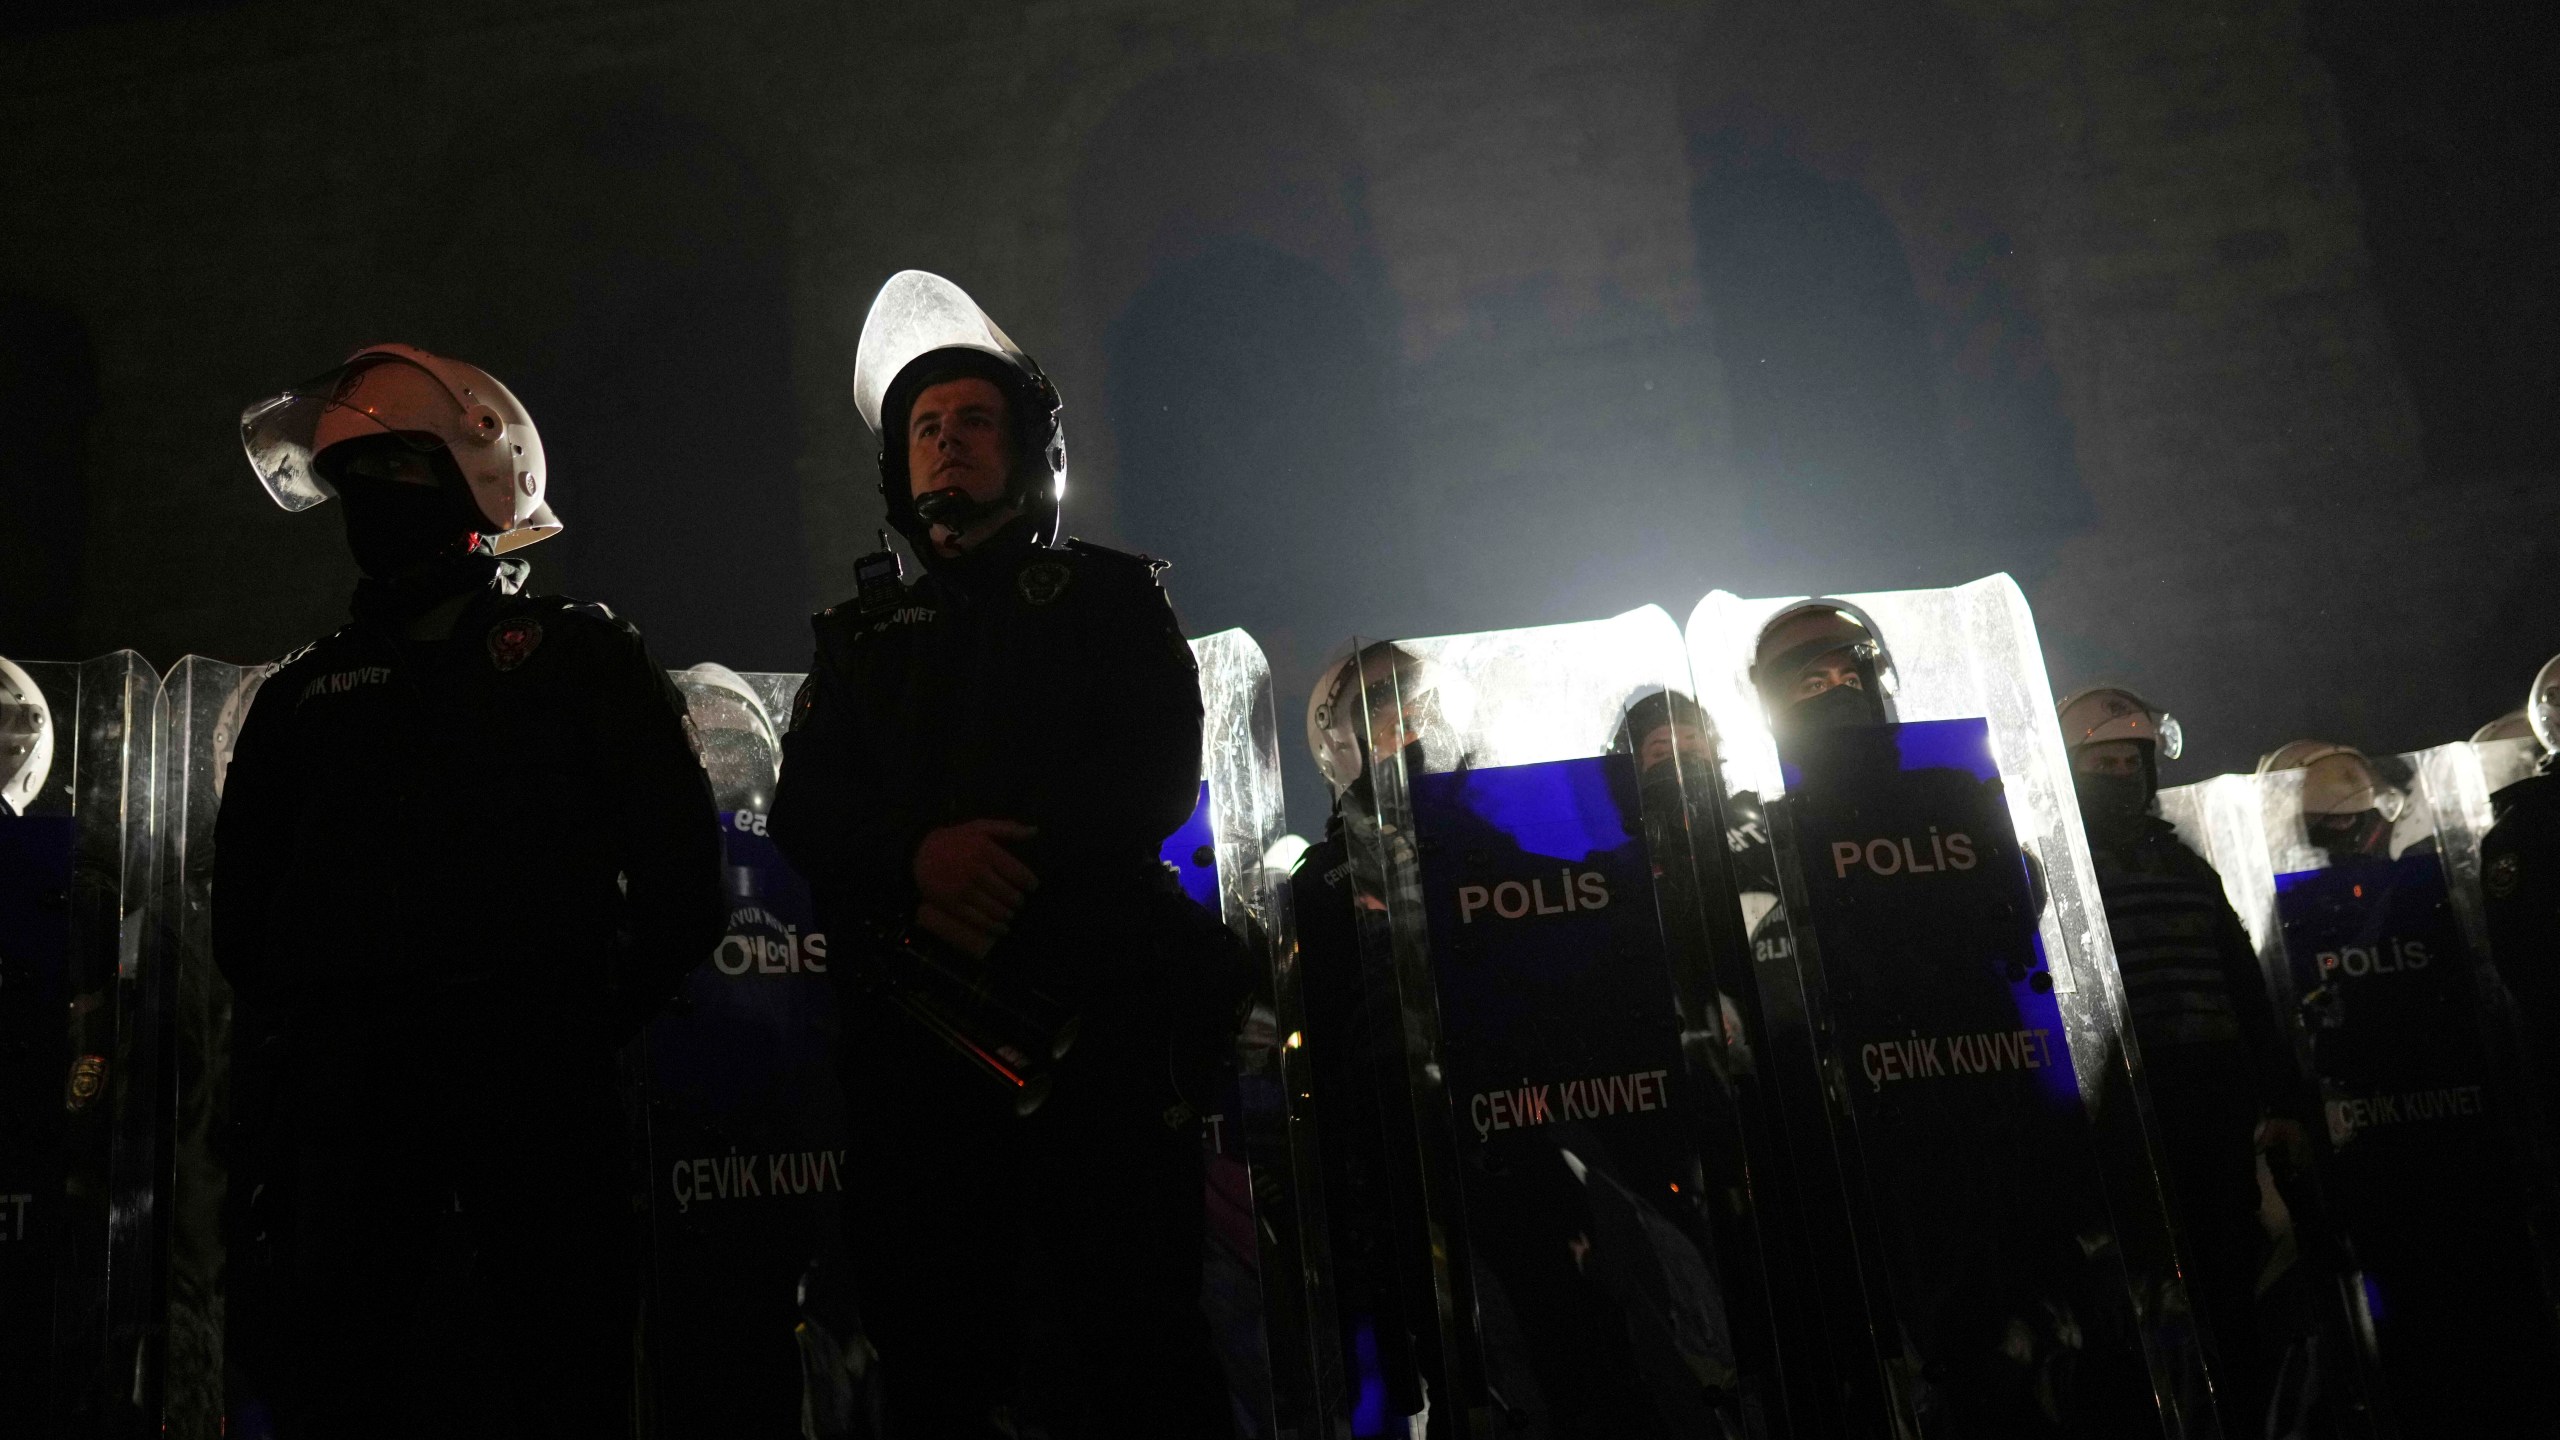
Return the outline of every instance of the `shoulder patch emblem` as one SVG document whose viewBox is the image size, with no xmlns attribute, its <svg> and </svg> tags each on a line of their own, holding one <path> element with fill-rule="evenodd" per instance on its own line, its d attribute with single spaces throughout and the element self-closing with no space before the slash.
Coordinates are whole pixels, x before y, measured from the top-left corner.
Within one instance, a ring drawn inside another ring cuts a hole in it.
<svg viewBox="0 0 2560 1440">
<path fill-rule="evenodd" d="M 1017 586 L 1024 600 L 1031 605 L 1044 606 L 1054 602 L 1071 584 L 1074 572 L 1070 566 L 1058 560 L 1044 559 L 1028 564 L 1017 575 Z"/>
<path fill-rule="evenodd" d="M 2514 893 L 2517 887 L 2521 870 L 2521 854 L 2511 851 L 2500 855 L 2488 866 L 2483 878 L 2484 887 L 2491 896 L 2503 899 Z"/>
<path fill-rule="evenodd" d="M 95 1053 L 82 1055 L 75 1060 L 66 1081 L 65 1108 L 74 1113 L 84 1111 L 103 1093 L 108 1063 L 105 1056 Z"/>
<path fill-rule="evenodd" d="M 486 643 L 493 666 L 501 672 L 512 671 L 524 663 L 542 643 L 543 631 L 538 622 L 528 617 L 515 617 L 500 621 L 488 632 Z"/>
</svg>

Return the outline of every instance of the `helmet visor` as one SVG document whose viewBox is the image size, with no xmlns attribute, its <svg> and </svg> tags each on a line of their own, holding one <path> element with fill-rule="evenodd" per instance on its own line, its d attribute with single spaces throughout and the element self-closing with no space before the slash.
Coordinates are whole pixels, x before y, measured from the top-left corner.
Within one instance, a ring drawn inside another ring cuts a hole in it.
<svg viewBox="0 0 2560 1440">
<path fill-rule="evenodd" d="M 2175 716 L 2165 712 L 2157 712 L 2156 719 L 2158 757 L 2163 760 L 2175 760 L 2181 757 L 2184 747 L 2183 727 Z"/>
<path fill-rule="evenodd" d="M 2554 657 L 2537 673 L 2526 709 L 2528 726 L 2544 750 L 2560 752 L 2560 657 Z"/>
<path fill-rule="evenodd" d="M 927 272 L 908 270 L 893 276 L 876 296 L 861 333 L 853 388 L 859 410 L 876 435 L 881 432 L 884 398 L 901 371 L 919 357 L 944 348 L 978 350 L 1011 361 L 1023 352 L 956 284 Z"/>
<path fill-rule="evenodd" d="M 705 662 L 672 677 L 684 701 L 703 764 L 722 808 L 763 810 L 769 806 L 778 774 L 780 743 L 778 729 L 755 692 L 732 669 Z"/>
<path fill-rule="evenodd" d="M 366 356 L 257 402 L 243 412 L 241 426 L 243 448 L 267 493 L 285 510 L 299 513 L 335 496 L 337 492 L 320 459 L 333 447 L 349 441 L 384 438 L 423 455 L 442 449 L 460 421 L 462 409 L 440 382 L 419 367 L 390 356 Z"/>
<path fill-rule="evenodd" d="M 1755 644 L 1751 678 L 1772 715 L 1786 709 L 1803 696 L 1798 683 L 1820 662 L 1839 654 L 1858 672 L 1858 686 L 1881 698 L 1892 691 L 1891 659 L 1875 629 L 1853 610 L 1831 599 L 1800 602 L 1781 611 L 1763 627 Z"/>
</svg>

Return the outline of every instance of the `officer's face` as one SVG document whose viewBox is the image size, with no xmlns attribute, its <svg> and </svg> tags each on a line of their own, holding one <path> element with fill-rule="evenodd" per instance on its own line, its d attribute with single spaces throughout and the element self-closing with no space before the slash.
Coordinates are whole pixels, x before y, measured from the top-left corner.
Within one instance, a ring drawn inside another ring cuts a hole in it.
<svg viewBox="0 0 2560 1440">
<path fill-rule="evenodd" d="M 909 414 L 909 470 L 911 495 L 958 487 L 980 502 L 993 502 L 1003 497 L 1010 477 L 1011 445 L 1005 398 L 1001 390 L 988 380 L 968 376 L 930 386 L 919 394 Z"/>
<path fill-rule="evenodd" d="M 2087 775 L 2119 777 L 2140 777 L 2143 773 L 2141 742 L 2129 740 L 2118 740 L 2084 745 L 2073 755 L 2073 767 L 2076 772 Z"/>
<path fill-rule="evenodd" d="M 1706 750 L 1704 733 L 1698 726 L 1666 724 L 1655 728 L 1643 737 L 1638 749 L 1638 769 L 1640 774 L 1650 774 L 1658 766 L 1678 755 L 1684 754 L 1694 759 L 1705 756 Z"/>
<path fill-rule="evenodd" d="M 1401 695 L 1389 680 L 1372 676 L 1371 681 L 1369 742 L 1381 752 L 1399 750 L 1423 738 L 1428 727 L 1423 714 L 1424 698 L 1420 695 Z"/>
<path fill-rule="evenodd" d="M 2335 862 L 2357 858 L 2388 857 L 2391 825 L 2378 810 L 2369 809 L 2341 814 L 2311 814 L 2304 817 L 2309 839 Z"/>
<path fill-rule="evenodd" d="M 1789 690 L 1789 700 L 1801 701 L 1841 686 L 1862 690 L 1864 682 L 1851 650 L 1845 647 L 1822 655 L 1800 668 Z"/>
</svg>

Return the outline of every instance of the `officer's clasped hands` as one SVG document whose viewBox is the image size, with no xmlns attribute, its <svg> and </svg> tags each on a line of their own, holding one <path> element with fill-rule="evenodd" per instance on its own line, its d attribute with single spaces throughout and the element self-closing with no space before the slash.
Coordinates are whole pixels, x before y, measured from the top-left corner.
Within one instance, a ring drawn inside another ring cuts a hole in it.
<svg viewBox="0 0 2560 1440">
<path fill-rule="evenodd" d="M 974 956 L 982 956 L 1007 932 L 1026 895 L 1039 885 L 1034 873 L 1007 845 L 1036 837 L 1035 827 L 1009 820 L 979 819 L 933 830 L 919 843 L 912 870 L 920 897 L 916 923 L 929 934 Z"/>
</svg>

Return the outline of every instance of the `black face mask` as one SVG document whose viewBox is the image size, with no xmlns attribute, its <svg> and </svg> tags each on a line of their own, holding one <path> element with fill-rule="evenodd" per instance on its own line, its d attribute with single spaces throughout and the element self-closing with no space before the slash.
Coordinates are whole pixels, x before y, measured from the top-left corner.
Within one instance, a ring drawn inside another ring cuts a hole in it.
<svg viewBox="0 0 2560 1440">
<path fill-rule="evenodd" d="M 394 481 L 348 476 L 336 481 L 344 513 L 349 548 L 364 575 L 389 581 L 448 551 L 463 554 L 474 548 L 473 536 L 487 526 L 458 480 L 432 487 Z"/>
<path fill-rule="evenodd" d="M 2086 827 L 2092 831 L 2119 831 L 2149 814 L 2153 798 L 2151 782 L 2142 775 L 2107 775 L 2074 772 L 2073 781 Z"/>
<path fill-rule="evenodd" d="M 1666 763 L 1657 765 L 1643 777 L 1640 787 L 1640 810 L 1647 816 L 1676 823 L 1683 817 L 1691 799 L 1675 766 Z M 1704 784 L 1704 775 L 1692 775 L 1692 784 Z"/>
<path fill-rule="evenodd" d="M 1843 729 L 1881 724 L 1883 720 L 1880 706 L 1863 688 L 1849 685 L 1837 685 L 1793 702 L 1778 718 L 1781 732 L 1805 732 Z"/>
<path fill-rule="evenodd" d="M 1657 851 L 1685 844 L 1688 793 L 1684 791 L 1675 765 L 1664 761 L 1638 775 L 1611 783 L 1612 803 L 1628 836 L 1640 838 Z"/>
<path fill-rule="evenodd" d="M 2325 852 L 2334 864 L 2354 859 L 2383 857 L 2388 854 L 2391 823 L 2376 809 L 2345 814 L 2305 816 L 2306 829 L 2313 844 Z"/>
</svg>

